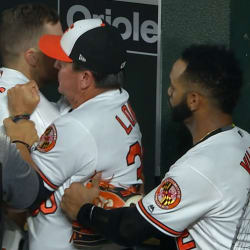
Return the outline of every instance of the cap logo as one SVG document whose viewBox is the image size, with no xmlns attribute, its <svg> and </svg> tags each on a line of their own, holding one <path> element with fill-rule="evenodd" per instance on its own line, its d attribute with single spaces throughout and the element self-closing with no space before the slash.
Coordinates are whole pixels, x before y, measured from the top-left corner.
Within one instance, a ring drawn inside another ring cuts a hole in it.
<svg viewBox="0 0 250 250">
<path fill-rule="evenodd" d="M 86 62 L 86 58 L 81 54 L 79 56 L 79 61 Z"/>
<path fill-rule="evenodd" d="M 126 61 L 125 61 L 121 64 L 120 69 L 123 69 L 125 67 L 126 63 Z"/>
</svg>

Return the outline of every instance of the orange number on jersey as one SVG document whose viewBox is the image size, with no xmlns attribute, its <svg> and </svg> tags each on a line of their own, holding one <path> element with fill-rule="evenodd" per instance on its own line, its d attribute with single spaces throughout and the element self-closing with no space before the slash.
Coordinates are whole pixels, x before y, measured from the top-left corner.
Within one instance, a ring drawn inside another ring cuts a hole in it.
<svg viewBox="0 0 250 250">
<path fill-rule="evenodd" d="M 184 243 L 183 240 L 183 239 L 188 237 L 190 235 L 188 231 L 184 231 L 183 233 L 177 240 L 178 249 L 181 250 L 190 250 L 195 248 L 196 246 L 195 242 L 193 241 L 195 240 L 191 240 L 189 241 Z"/>
<path fill-rule="evenodd" d="M 35 210 L 32 214 L 34 216 L 35 216 L 40 212 L 41 212 L 46 215 L 46 214 L 50 214 L 54 213 L 57 209 L 57 206 L 54 194 L 54 192 L 50 197 L 49 199 L 51 204 L 50 206 L 47 206 L 46 201 L 42 202 L 39 208 Z"/>
<path fill-rule="evenodd" d="M 142 179 L 142 150 L 140 145 L 139 142 L 134 143 L 136 144 L 131 145 L 129 151 L 127 155 L 127 165 L 129 166 L 135 163 L 135 160 L 136 156 L 139 156 L 141 164 L 139 168 L 137 170 L 137 180 L 140 179 Z"/>
</svg>

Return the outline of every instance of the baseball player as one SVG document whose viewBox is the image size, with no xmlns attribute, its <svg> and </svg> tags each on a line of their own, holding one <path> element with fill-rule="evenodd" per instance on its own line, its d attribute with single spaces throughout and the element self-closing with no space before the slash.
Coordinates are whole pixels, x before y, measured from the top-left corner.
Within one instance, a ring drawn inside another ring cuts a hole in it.
<svg viewBox="0 0 250 250">
<path fill-rule="evenodd" d="M 78 183 L 73 183 L 70 189 L 66 189 L 61 204 L 64 211 L 73 219 L 77 219 L 80 224 L 90 227 L 114 241 L 128 246 L 135 245 L 151 236 L 164 237 L 176 237 L 176 243 L 179 250 L 194 249 L 198 250 L 231 249 L 232 245 L 239 246 L 235 249 L 249 249 L 250 245 L 249 223 L 250 215 L 250 205 L 247 206 L 250 184 L 250 134 L 232 124 L 232 112 L 238 98 L 242 84 L 242 74 L 234 55 L 224 47 L 208 45 L 195 45 L 186 49 L 175 63 L 170 74 L 170 86 L 168 90 L 169 100 L 174 120 L 183 121 L 190 131 L 193 138 L 193 147 L 173 164 L 162 180 L 161 184 L 139 201 L 136 207 L 110 210 L 104 210 L 91 204 L 93 200 L 98 194 L 98 185 L 94 181 L 94 188 L 86 190 Z M 244 235 L 238 237 L 237 232 L 245 230 Z M 242 226 L 236 227 L 243 218 L 245 222 Z"/>
<path fill-rule="evenodd" d="M 75 248 L 71 241 L 72 233 L 72 221 L 65 217 L 60 207 L 61 198 L 65 189 L 73 182 L 78 181 L 85 182 L 91 178 L 96 171 L 102 171 L 102 177 L 111 185 L 117 188 L 121 188 L 125 191 L 133 190 L 136 186 L 142 184 L 141 174 L 142 168 L 142 157 L 141 134 L 134 112 L 128 102 L 129 95 L 122 87 L 123 70 L 126 63 L 126 52 L 122 38 L 118 30 L 100 19 L 88 19 L 75 22 L 62 36 L 45 35 L 40 40 L 39 46 L 43 53 L 57 60 L 55 64 L 59 71 L 58 77 L 59 83 L 59 92 L 65 96 L 71 105 L 72 111 L 58 118 L 45 132 L 41 137 L 37 149 L 32 153 L 32 157 L 25 159 L 38 169 L 40 175 L 44 182 L 45 188 L 51 192 L 51 197 L 38 208 L 28 220 L 29 227 L 30 249 L 67 250 Z M 17 103 L 20 95 L 16 87 L 9 91 L 11 105 L 13 109 L 22 106 L 23 102 Z M 7 133 L 11 137 L 17 133 L 16 125 L 9 118 L 6 122 Z M 18 143 L 22 155 L 27 155 L 28 150 L 26 146 L 24 135 L 20 134 L 19 141 L 24 141 Z"/>
<path fill-rule="evenodd" d="M 27 82 L 31 79 L 35 79 L 40 87 L 44 85 L 46 81 L 57 81 L 57 72 L 53 66 L 54 60 L 43 55 L 38 48 L 38 42 L 41 35 L 49 33 L 58 35 L 62 34 L 62 30 L 58 15 L 55 10 L 51 9 L 44 5 L 40 4 L 29 4 L 24 4 L 2 11 L 0 17 L 0 51 L 3 67 L 0 68 L 0 101 L 1 105 L 0 112 L 0 131 L 5 133 L 3 126 L 3 120 L 10 115 L 7 99 L 7 91 L 14 86 L 18 84 L 22 84 Z M 37 132 L 40 137 L 46 129 L 59 115 L 59 111 L 57 107 L 50 103 L 40 92 L 40 102 L 30 118 L 35 122 Z M 22 236 L 22 232 L 11 220 L 8 224 L 9 229 L 4 232 L 3 246 L 8 250 L 17 250 Z M 18 214 L 19 219 L 22 216 Z"/>
<path fill-rule="evenodd" d="M 16 85 L 25 83 L 32 79 L 36 80 L 39 86 L 40 87 L 54 76 L 54 81 L 56 81 L 56 71 L 52 75 L 53 61 L 49 58 L 44 56 L 38 49 L 38 42 L 41 35 L 49 33 L 57 35 L 62 34 L 62 30 L 57 13 L 53 10 L 42 4 L 24 4 L 2 11 L 0 18 L 0 29 L 2 33 L 0 36 L 0 51 L 4 67 L 0 68 L 0 99 L 1 103 L 0 116 L 0 123 L 3 133 L 3 119 L 10 116 L 8 108 L 7 95 L 8 90 Z M 45 130 L 59 115 L 58 109 L 53 105 L 40 93 L 40 102 L 35 111 L 31 116 L 31 120 L 35 122 L 39 137 Z"/>
</svg>

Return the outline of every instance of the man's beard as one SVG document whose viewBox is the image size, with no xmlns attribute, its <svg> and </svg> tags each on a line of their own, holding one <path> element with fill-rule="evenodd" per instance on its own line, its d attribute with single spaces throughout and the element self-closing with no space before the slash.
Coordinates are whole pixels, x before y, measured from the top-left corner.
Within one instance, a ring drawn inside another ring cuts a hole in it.
<svg viewBox="0 0 250 250">
<path fill-rule="evenodd" d="M 191 116 L 192 116 L 192 112 L 189 108 L 187 104 L 187 99 L 185 95 L 183 99 L 178 105 L 177 105 L 173 107 L 170 102 L 169 102 L 171 109 L 171 116 L 173 121 L 178 122 L 182 122 Z"/>
</svg>

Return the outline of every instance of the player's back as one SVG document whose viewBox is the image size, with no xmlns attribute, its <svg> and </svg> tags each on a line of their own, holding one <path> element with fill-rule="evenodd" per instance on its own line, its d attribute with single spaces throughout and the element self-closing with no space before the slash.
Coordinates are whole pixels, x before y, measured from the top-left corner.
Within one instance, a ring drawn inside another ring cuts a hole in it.
<svg viewBox="0 0 250 250">
<path fill-rule="evenodd" d="M 96 171 L 102 171 L 102 177 L 105 179 L 110 179 L 113 184 L 120 187 L 119 183 L 125 187 L 135 183 L 137 177 L 140 179 L 141 176 L 136 176 L 136 168 L 133 167 L 136 165 L 139 173 L 142 159 L 141 134 L 139 126 L 134 113 L 131 107 L 128 103 L 128 93 L 124 90 L 117 90 L 108 92 L 98 97 L 101 100 L 95 101 L 95 105 L 92 105 L 91 102 L 87 103 L 83 108 L 75 111 L 74 116 L 80 118 L 82 123 L 93 137 L 98 151 L 98 160 L 96 164 Z"/>
<path fill-rule="evenodd" d="M 60 207 L 60 202 L 65 189 L 73 182 L 78 181 L 86 182 L 96 171 L 102 171 L 102 178 L 108 180 L 113 184 L 125 188 L 133 184 L 138 184 L 142 183 L 139 175 L 142 163 L 141 134 L 138 124 L 131 108 L 128 104 L 128 93 L 124 90 L 112 90 L 99 95 L 83 104 L 71 112 L 56 120 L 49 133 L 51 134 L 45 137 L 53 139 L 39 146 L 38 151 L 33 153 L 33 158 L 45 176 L 56 185 L 60 186 L 51 199 L 42 207 L 48 207 L 47 211 L 41 211 L 34 217 L 29 219 L 31 243 L 30 248 L 38 250 L 41 249 L 61 250 L 75 249 L 69 241 L 72 234 L 72 224 L 64 215 Z"/>
</svg>

